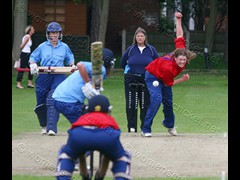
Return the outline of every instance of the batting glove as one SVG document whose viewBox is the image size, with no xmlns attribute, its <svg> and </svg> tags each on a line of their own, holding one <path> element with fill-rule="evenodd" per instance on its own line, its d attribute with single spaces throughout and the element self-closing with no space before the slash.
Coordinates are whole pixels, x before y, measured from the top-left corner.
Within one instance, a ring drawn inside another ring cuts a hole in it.
<svg viewBox="0 0 240 180">
<path fill-rule="evenodd" d="M 30 73 L 33 75 L 37 74 L 35 75 L 37 75 L 39 71 L 38 67 L 36 63 L 32 63 L 31 65 L 30 63 Z"/>
<path fill-rule="evenodd" d="M 100 94 L 97 90 L 92 87 L 91 82 L 86 83 L 83 87 L 82 85 L 82 91 L 84 95 L 85 95 L 87 99 L 89 99 L 96 95 L 99 95 Z"/>
<path fill-rule="evenodd" d="M 71 72 L 75 72 L 73 71 L 77 70 L 77 66 L 73 64 L 72 66 L 71 64 L 72 69 Z"/>
<path fill-rule="evenodd" d="M 70 66 L 73 68 L 71 69 L 76 70 L 77 68 L 78 67 L 74 64 Z"/>
</svg>

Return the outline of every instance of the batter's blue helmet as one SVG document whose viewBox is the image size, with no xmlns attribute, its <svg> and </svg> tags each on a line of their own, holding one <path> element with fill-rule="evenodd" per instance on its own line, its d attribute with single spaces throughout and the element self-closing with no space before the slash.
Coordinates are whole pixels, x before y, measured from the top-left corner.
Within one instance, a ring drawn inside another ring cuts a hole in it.
<svg viewBox="0 0 240 180">
<path fill-rule="evenodd" d="M 88 103 L 87 112 L 103 112 L 108 113 L 111 109 L 111 108 L 108 98 L 102 95 L 96 95 L 94 96 L 88 100 Z"/>
<path fill-rule="evenodd" d="M 49 25 L 47 27 L 47 32 L 61 32 L 62 30 L 62 29 L 59 23 L 55 22 L 53 22 L 49 23 Z"/>
<path fill-rule="evenodd" d="M 51 40 L 51 37 L 49 35 L 50 32 L 59 32 L 59 36 L 58 39 L 61 40 L 62 40 L 63 35 L 62 34 L 62 29 L 59 23 L 55 22 L 50 22 L 52 23 L 49 23 L 47 27 L 46 34 L 47 39 Z"/>
</svg>

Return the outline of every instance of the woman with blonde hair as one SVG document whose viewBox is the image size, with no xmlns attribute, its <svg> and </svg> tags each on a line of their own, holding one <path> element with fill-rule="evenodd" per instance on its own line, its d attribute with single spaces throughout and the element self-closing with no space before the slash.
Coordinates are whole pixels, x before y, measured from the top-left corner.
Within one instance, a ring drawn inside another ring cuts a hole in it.
<svg viewBox="0 0 240 180">
<path fill-rule="evenodd" d="M 31 37 L 35 32 L 35 30 L 33 26 L 32 25 L 28 25 L 25 29 L 25 34 L 22 39 L 22 42 L 20 46 L 21 51 L 20 58 L 21 59 L 20 68 L 29 68 L 29 66 L 28 62 L 31 51 L 32 41 Z M 23 72 L 18 72 L 17 79 L 17 85 L 16 87 L 20 89 L 24 89 L 24 88 L 21 83 L 23 78 L 24 72 L 22 71 Z M 28 88 L 34 88 L 34 86 L 32 82 L 33 76 L 29 71 L 28 76 Z"/>
</svg>

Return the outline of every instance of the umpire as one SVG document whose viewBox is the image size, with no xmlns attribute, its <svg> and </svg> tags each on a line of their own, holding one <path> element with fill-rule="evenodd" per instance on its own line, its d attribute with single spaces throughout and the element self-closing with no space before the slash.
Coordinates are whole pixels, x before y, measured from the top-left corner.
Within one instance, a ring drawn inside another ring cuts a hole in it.
<svg viewBox="0 0 240 180">
<path fill-rule="evenodd" d="M 140 117 L 141 123 L 140 127 L 142 128 L 143 123 L 149 103 L 150 103 L 149 93 L 146 86 L 144 78 L 145 78 L 145 67 L 156 58 L 159 56 L 155 48 L 151 45 L 147 43 L 147 38 L 146 31 L 139 27 L 135 32 L 133 40 L 133 44 L 127 48 L 122 57 L 121 61 L 121 65 L 124 70 L 124 80 L 125 92 L 126 108 L 127 122 L 128 132 L 137 132 L 137 122 L 138 104 L 140 107 Z"/>
</svg>

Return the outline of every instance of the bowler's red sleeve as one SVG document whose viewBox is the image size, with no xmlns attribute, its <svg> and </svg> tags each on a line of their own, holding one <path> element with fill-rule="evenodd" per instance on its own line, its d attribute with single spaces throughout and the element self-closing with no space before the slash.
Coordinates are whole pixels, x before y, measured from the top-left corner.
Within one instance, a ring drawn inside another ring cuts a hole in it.
<svg viewBox="0 0 240 180">
<path fill-rule="evenodd" d="M 186 43 L 184 37 L 178 37 L 180 38 L 175 38 L 174 41 L 175 45 L 175 48 L 186 48 Z"/>
</svg>

